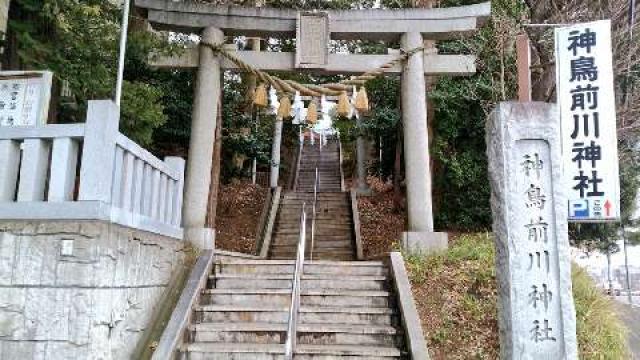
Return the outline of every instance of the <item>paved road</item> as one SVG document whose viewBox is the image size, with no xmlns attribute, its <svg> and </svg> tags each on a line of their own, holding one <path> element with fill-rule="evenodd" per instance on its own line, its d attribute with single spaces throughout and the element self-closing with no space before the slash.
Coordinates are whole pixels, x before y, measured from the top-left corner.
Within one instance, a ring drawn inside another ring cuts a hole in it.
<svg viewBox="0 0 640 360">
<path fill-rule="evenodd" d="M 621 319 L 625 324 L 629 330 L 629 344 L 631 348 L 633 360 L 640 360 L 640 308 L 636 307 L 632 307 L 628 305 L 616 302 L 616 308 L 619 314 Z"/>
</svg>

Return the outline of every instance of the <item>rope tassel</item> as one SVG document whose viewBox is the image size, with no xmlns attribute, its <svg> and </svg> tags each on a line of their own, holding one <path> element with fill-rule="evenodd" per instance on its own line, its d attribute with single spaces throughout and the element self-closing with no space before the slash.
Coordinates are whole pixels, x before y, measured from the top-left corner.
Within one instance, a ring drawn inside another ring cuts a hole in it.
<svg viewBox="0 0 640 360">
<path fill-rule="evenodd" d="M 356 98 L 355 104 L 355 108 L 359 111 L 358 112 L 362 114 L 366 113 L 369 109 L 369 105 L 368 98 L 366 90 L 364 86 L 361 86 Z"/>
<path fill-rule="evenodd" d="M 288 118 L 291 116 L 291 112 L 292 108 L 290 99 L 287 95 L 283 95 L 280 99 L 280 103 L 277 114 L 277 118 L 279 119 L 283 119 Z"/>
<path fill-rule="evenodd" d="M 262 108 L 267 106 L 268 102 L 267 97 L 267 93 L 266 88 L 264 84 L 261 84 L 256 87 L 254 94 L 253 102 L 255 106 L 260 107 Z"/>
<path fill-rule="evenodd" d="M 348 117 L 350 112 L 350 106 L 346 91 L 342 91 L 340 95 L 338 100 L 337 111 L 338 115 L 342 117 Z"/>
<path fill-rule="evenodd" d="M 307 115 L 306 117 L 307 123 L 312 124 L 312 125 L 316 123 L 317 119 L 317 106 L 314 100 L 309 105 L 307 111 Z"/>
</svg>

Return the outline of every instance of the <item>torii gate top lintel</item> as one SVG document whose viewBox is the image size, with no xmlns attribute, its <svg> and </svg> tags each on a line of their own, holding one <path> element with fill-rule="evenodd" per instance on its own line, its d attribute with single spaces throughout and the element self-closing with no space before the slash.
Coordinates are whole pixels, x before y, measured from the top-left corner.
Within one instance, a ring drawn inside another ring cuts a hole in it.
<svg viewBox="0 0 640 360">
<path fill-rule="evenodd" d="M 328 14 L 330 38 L 334 40 L 397 40 L 402 34 L 410 32 L 420 32 L 424 39 L 443 40 L 472 32 L 482 25 L 490 15 L 491 9 L 490 1 L 480 4 L 446 8 L 423 9 L 419 8 L 399 9 L 321 10 L 321 13 Z M 263 37 L 276 36 L 284 36 L 295 37 L 300 11 L 291 9 L 223 6 L 197 2 L 166 0 L 135 0 L 135 5 L 147 12 L 147 18 L 156 29 L 189 32 L 199 32 L 204 28 L 211 26 L 221 29 L 227 35 L 239 35 Z"/>
</svg>

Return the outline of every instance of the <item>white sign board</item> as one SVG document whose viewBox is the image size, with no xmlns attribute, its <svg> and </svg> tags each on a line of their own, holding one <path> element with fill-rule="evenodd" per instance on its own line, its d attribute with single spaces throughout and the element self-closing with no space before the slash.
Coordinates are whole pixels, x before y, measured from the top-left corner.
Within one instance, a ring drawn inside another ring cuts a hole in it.
<svg viewBox="0 0 640 360">
<path fill-rule="evenodd" d="M 561 121 L 563 162 L 568 190 L 568 215 L 570 221 L 581 222 L 597 222 L 618 220 L 620 216 L 618 154 L 617 145 L 615 99 L 613 80 L 611 36 L 610 20 L 606 20 L 555 29 L 556 55 L 557 95 Z"/>
<path fill-rule="evenodd" d="M 24 72 L 10 71 L 8 72 L 0 72 L 0 126 L 31 126 L 42 125 L 46 123 L 48 113 L 51 88 L 52 76 L 52 72 Z"/>
</svg>

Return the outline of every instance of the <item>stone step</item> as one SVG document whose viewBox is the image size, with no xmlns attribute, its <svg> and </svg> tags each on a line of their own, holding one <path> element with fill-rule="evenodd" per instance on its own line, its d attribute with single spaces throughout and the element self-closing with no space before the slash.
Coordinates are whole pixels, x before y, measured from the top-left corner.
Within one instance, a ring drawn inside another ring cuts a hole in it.
<svg viewBox="0 0 640 360">
<path fill-rule="evenodd" d="M 353 226 L 351 223 L 346 222 L 342 219 L 336 219 L 334 220 L 326 219 L 321 221 L 316 220 L 315 225 L 315 234 L 330 235 L 347 235 L 351 234 Z M 296 227 L 289 221 L 286 221 L 281 224 L 277 224 L 275 229 L 277 233 L 286 234 L 286 233 L 295 234 L 299 234 L 300 230 L 300 226 Z M 308 234 L 310 234 L 312 227 L 310 222 L 305 228 L 306 228 Z"/>
<path fill-rule="evenodd" d="M 333 162 L 338 163 L 340 159 L 339 153 L 336 151 L 323 151 L 322 153 L 318 152 L 303 152 L 301 159 L 307 161 L 301 161 L 302 164 L 312 165 L 317 162 Z"/>
<path fill-rule="evenodd" d="M 341 199 L 337 198 L 319 198 L 316 203 L 316 206 L 326 206 L 337 207 L 349 205 L 348 208 L 350 208 L 350 202 L 348 202 L 346 198 Z M 306 204 L 310 206 L 313 204 L 313 198 L 309 199 L 293 198 L 286 198 L 281 201 L 281 205 L 297 205 L 301 206 L 302 204 Z"/>
<path fill-rule="evenodd" d="M 351 206 L 341 205 L 329 206 L 326 204 L 316 204 L 316 217 L 322 216 L 323 218 L 331 217 L 339 219 L 342 218 L 351 222 Z M 300 204 L 281 204 L 278 215 L 280 215 L 278 220 L 300 220 L 300 216 L 302 209 L 302 203 Z M 308 218 L 312 215 L 313 203 L 306 203 L 305 208 Z"/>
<path fill-rule="evenodd" d="M 331 171 L 319 172 L 318 177 L 319 183 L 321 184 L 324 182 L 339 180 L 341 180 L 341 175 L 339 171 Z M 303 170 L 299 173 L 297 178 L 298 182 L 302 181 L 306 182 L 309 181 L 314 184 L 316 178 L 315 169 L 312 171 L 308 171 L 306 172 Z"/>
<path fill-rule="evenodd" d="M 389 305 L 394 303 L 390 293 L 386 291 L 374 290 L 355 290 L 333 289 L 309 289 L 302 292 L 301 297 L 301 305 L 308 306 L 339 307 L 389 307 Z"/>
<path fill-rule="evenodd" d="M 320 323 L 329 324 L 358 325 L 387 325 L 391 326 L 397 324 L 397 315 L 394 310 L 387 308 L 363 307 L 352 307 L 348 308 L 338 307 L 306 306 L 301 306 L 299 316 L 299 324 L 316 324 Z"/>
<path fill-rule="evenodd" d="M 350 218 L 346 216 L 339 217 L 339 216 L 324 215 L 320 214 L 321 215 L 316 215 L 315 225 L 315 229 L 318 230 L 335 228 L 347 230 L 352 230 L 352 222 Z M 295 228 L 297 231 L 300 227 L 299 221 L 294 221 L 297 219 L 290 217 L 277 218 L 277 227 L 285 228 Z M 312 221 L 308 221 L 306 225 L 307 230 L 311 231 Z M 298 226 L 294 227 L 297 222 Z"/>
<path fill-rule="evenodd" d="M 316 196 L 318 201 L 331 200 L 336 200 L 345 201 L 349 200 L 346 194 L 341 192 L 319 192 Z M 314 196 L 313 193 L 308 193 L 295 193 L 285 194 L 283 198 L 289 200 L 313 200 Z"/>
<path fill-rule="evenodd" d="M 319 175 L 318 180 L 320 185 L 327 182 L 333 182 L 342 180 L 339 172 L 332 172 L 330 173 L 326 172 Z M 315 171 L 314 174 L 301 172 L 298 177 L 298 182 L 304 181 L 305 182 L 309 181 L 313 184 L 316 178 L 315 175 Z"/>
<path fill-rule="evenodd" d="M 307 232 L 305 251 L 306 253 L 312 250 L 329 251 L 333 249 L 338 250 L 345 250 L 354 251 L 354 242 L 352 236 L 343 234 L 341 235 L 315 235 L 313 241 L 309 232 Z M 273 237 L 270 251 L 274 250 L 296 252 L 298 247 L 299 239 L 299 235 L 286 234 L 286 236 L 276 233 Z"/>
<path fill-rule="evenodd" d="M 301 304 L 311 306 L 338 307 L 388 307 L 394 303 L 390 293 L 386 291 L 365 290 L 321 289 L 307 289 L 301 292 Z M 257 304 L 268 304 L 284 308 L 289 306 L 291 293 L 291 289 L 216 289 L 204 289 L 202 295 L 202 305 L 223 305 L 254 306 Z"/>
<path fill-rule="evenodd" d="M 182 353 L 186 355 L 186 360 L 284 360 L 284 344 L 254 344 L 246 343 L 242 344 L 234 343 L 217 343 L 195 342 L 187 345 L 182 348 Z"/>
<path fill-rule="evenodd" d="M 317 162 L 314 160 L 312 158 L 308 165 L 303 163 L 300 168 L 299 174 L 311 175 L 315 176 L 316 168 L 318 169 L 318 175 L 331 175 L 336 174 L 340 175 L 340 170 L 336 161 L 332 159 L 322 159 Z"/>
<path fill-rule="evenodd" d="M 341 183 L 341 178 L 339 173 L 337 174 L 327 174 L 319 177 L 318 183 L 320 186 L 327 185 L 335 185 Z M 300 175 L 297 179 L 297 184 L 300 185 L 304 184 L 312 187 L 315 183 L 315 175 L 312 176 L 308 175 Z M 323 192 L 321 189 L 316 192 Z M 314 191 L 312 188 L 310 192 Z"/>
<path fill-rule="evenodd" d="M 209 276 L 209 287 L 213 288 L 236 289 L 292 289 L 292 276 L 289 274 L 216 274 Z"/>
<path fill-rule="evenodd" d="M 205 289 L 202 294 L 202 304 L 217 305 L 232 305 L 249 306 L 262 303 L 270 304 L 275 306 L 290 307 L 291 295 L 291 289 L 227 289 L 215 288 L 213 289 Z"/>
<path fill-rule="evenodd" d="M 400 359 L 403 355 L 399 349 L 394 347 L 370 346 L 348 345 L 318 345 L 302 344 L 296 347 L 295 356 L 295 360 L 327 360 L 334 359 L 363 360 L 379 360 Z"/>
<path fill-rule="evenodd" d="M 245 323 L 241 322 L 235 323 L 224 323 L 202 323 L 189 326 L 190 336 L 190 341 L 195 342 L 234 343 L 276 344 L 282 344 L 286 341 L 287 323 Z"/>
<path fill-rule="evenodd" d="M 343 227 L 339 227 L 329 228 L 318 226 L 316 225 L 314 233 L 316 239 L 320 236 L 350 236 L 351 232 L 351 228 L 348 224 Z M 281 227 L 276 225 L 275 235 L 283 235 L 292 234 L 296 235 L 300 234 L 300 228 L 290 227 L 285 226 Z M 311 229 L 307 227 L 307 235 L 311 236 L 310 235 Z"/>
<path fill-rule="evenodd" d="M 354 260 L 354 255 L 352 249 L 340 248 L 330 248 L 330 250 L 326 250 L 325 248 L 315 248 L 312 255 L 310 251 L 305 253 L 305 259 L 308 260 L 312 259 L 321 260 L 331 259 L 332 260 L 337 259 L 341 259 Z M 296 253 L 280 248 L 282 249 L 277 249 L 271 252 L 271 256 L 275 258 L 282 259 L 296 259 Z"/>
<path fill-rule="evenodd" d="M 336 184 L 334 185 L 324 185 L 320 186 L 318 190 L 338 190 L 342 189 L 340 184 Z M 296 188 L 301 190 L 308 191 L 313 191 L 314 188 L 313 185 L 309 185 L 301 184 L 302 185 L 297 185 Z"/>
<path fill-rule="evenodd" d="M 342 206 L 342 205 L 328 209 L 328 211 L 324 211 L 324 206 L 316 206 L 316 221 L 320 218 L 326 218 L 330 219 L 332 218 L 343 219 L 351 221 L 351 206 Z M 293 206 L 289 205 L 281 205 L 278 215 L 280 215 L 278 220 L 295 220 L 299 221 L 302 207 L 297 205 Z M 312 204 L 309 204 L 309 206 L 306 210 L 308 215 L 310 216 L 312 211 Z"/>
<path fill-rule="evenodd" d="M 328 214 L 316 213 L 315 226 L 316 230 L 321 229 L 335 227 L 351 229 L 353 225 L 352 220 L 350 216 L 344 215 Z M 284 228 L 293 227 L 297 224 L 296 230 L 300 228 L 300 219 L 296 219 L 296 215 L 288 216 L 285 215 L 278 217 L 276 226 L 280 226 Z M 306 226 L 307 230 L 310 230 L 312 225 L 312 219 L 308 219 Z"/>
<path fill-rule="evenodd" d="M 323 152 L 317 151 L 303 151 L 301 159 L 308 160 L 312 159 L 313 160 L 320 160 L 335 159 L 339 161 L 339 152 L 335 149 L 323 149 Z"/>
<path fill-rule="evenodd" d="M 329 187 L 341 186 L 341 180 L 339 175 L 334 176 L 321 178 L 318 184 L 317 192 L 330 191 L 332 190 L 324 190 L 324 188 Z M 314 191 L 315 177 L 311 177 L 307 178 L 303 177 L 299 177 L 297 184 L 297 191 L 307 191 L 312 192 Z M 331 189 L 335 191 L 339 191 L 342 189 Z M 311 189 L 302 189 L 305 187 L 309 187 Z"/>
<path fill-rule="evenodd" d="M 387 284 L 387 280 L 386 276 L 369 275 L 341 275 L 339 276 L 331 274 L 303 274 L 301 284 L 301 289 L 333 289 L 356 290 L 386 290 Z M 216 274 L 209 277 L 211 288 L 238 289 L 290 289 L 292 282 L 292 274 Z"/>
<path fill-rule="evenodd" d="M 208 304 L 195 307 L 195 319 L 196 323 L 219 322 L 241 322 L 250 323 L 254 322 L 263 323 L 287 323 L 289 314 L 288 306 L 275 306 L 270 304 L 250 305 L 243 306 L 234 304 L 230 305 Z"/>
<path fill-rule="evenodd" d="M 311 242 L 311 237 L 308 237 L 305 249 L 306 254 L 310 252 L 313 247 L 313 251 L 321 251 L 326 252 L 335 250 L 336 251 L 353 251 L 353 241 L 347 238 L 345 242 L 345 236 L 339 240 L 329 240 L 316 236 L 312 245 Z M 281 251 L 298 250 L 298 242 L 292 242 L 288 239 L 275 238 L 271 246 L 271 251 L 277 252 Z"/>
<path fill-rule="evenodd" d="M 315 250 L 319 247 L 344 248 L 351 249 L 354 245 L 353 238 L 349 235 L 342 234 L 340 235 L 314 235 L 313 244 L 311 244 L 311 235 L 307 232 L 307 241 L 305 251 L 310 250 L 312 246 Z M 275 234 L 272 241 L 272 246 L 287 247 L 292 247 L 297 249 L 299 237 L 297 234 Z M 344 241 L 348 242 L 337 246 L 328 246 L 327 244 L 336 241 Z"/>
<path fill-rule="evenodd" d="M 341 190 L 341 186 L 342 184 L 340 178 L 336 178 L 332 179 L 328 179 L 325 181 L 320 181 L 316 190 L 317 192 L 328 191 L 337 191 Z M 296 189 L 301 191 L 305 191 L 314 192 L 314 183 L 315 185 L 314 179 L 299 179 L 296 185 Z"/>
<path fill-rule="evenodd" d="M 315 230 L 314 235 L 316 241 L 323 240 L 338 240 L 353 239 L 353 233 L 350 228 L 342 229 L 323 229 L 316 226 Z M 297 239 L 300 233 L 300 229 L 292 227 L 288 227 L 281 228 L 277 226 L 273 234 L 274 238 L 278 237 L 287 238 L 295 238 Z M 307 242 L 311 242 L 311 228 L 306 229 Z"/>
<path fill-rule="evenodd" d="M 336 191 L 332 192 L 317 192 L 316 195 L 319 198 L 326 197 L 330 198 L 337 197 L 349 197 L 350 193 L 347 191 Z M 283 196 L 288 197 L 313 197 L 313 192 L 307 192 L 293 191 L 289 190 L 284 192 Z"/>
<path fill-rule="evenodd" d="M 304 324 L 297 326 L 297 338 L 298 344 L 329 345 L 350 345 L 395 346 L 401 345 L 397 336 L 397 331 L 393 326 L 382 325 Z M 283 323 L 202 323 L 189 326 L 190 336 L 190 341 L 197 342 L 230 343 L 283 344 L 286 340 L 287 324 Z"/>
<path fill-rule="evenodd" d="M 314 249 L 327 248 L 348 248 L 350 251 L 353 244 L 352 240 L 345 237 L 345 240 L 329 240 L 319 241 L 319 239 L 315 239 L 314 244 Z M 282 238 L 284 237 L 275 237 L 272 243 L 272 246 L 298 246 L 298 238 L 296 237 Z M 311 245 L 309 242 L 309 248 Z"/>
<path fill-rule="evenodd" d="M 315 247 L 313 253 L 313 259 L 339 259 L 354 260 L 354 251 L 350 248 L 319 248 Z M 286 247 L 273 247 L 270 254 L 273 258 L 280 259 L 295 259 L 297 253 L 293 247 Z M 305 251 L 305 259 L 311 259 L 311 251 Z"/>
<path fill-rule="evenodd" d="M 366 262 L 362 261 L 344 262 L 337 262 L 317 261 L 311 262 L 307 260 L 304 267 L 304 273 L 310 275 L 330 274 L 337 275 L 370 275 L 385 276 L 388 274 L 388 270 L 382 262 Z M 294 261 L 262 260 L 234 260 L 215 264 L 215 272 L 219 274 L 221 273 L 244 274 L 293 274 L 294 266 Z"/>
<path fill-rule="evenodd" d="M 314 245 L 313 258 L 315 260 L 330 260 L 335 261 L 335 258 L 325 258 L 322 256 L 347 256 L 348 258 L 342 261 L 350 261 L 354 260 L 355 252 L 353 248 L 328 248 L 318 247 Z M 270 255 L 274 257 L 274 259 L 295 259 L 297 252 L 297 247 L 287 246 L 278 246 L 274 245 L 270 250 Z M 310 255 L 309 244 L 305 252 L 305 260 L 307 261 L 311 260 Z M 288 256 L 286 257 L 278 257 L 276 256 Z"/>
<path fill-rule="evenodd" d="M 318 259 L 336 261 L 350 261 L 355 260 L 355 255 L 351 254 L 320 254 L 314 253 L 314 259 Z M 276 259 L 295 259 L 296 256 L 293 254 L 283 253 L 281 254 L 271 254 L 269 258 Z"/>
<path fill-rule="evenodd" d="M 398 332 L 393 326 L 383 325 L 360 325 L 326 324 L 322 323 L 320 324 L 302 324 L 297 327 L 297 344 L 328 345 L 358 345 L 381 346 L 390 346 L 395 347 L 399 346 L 402 339 L 397 336 Z"/>
</svg>

